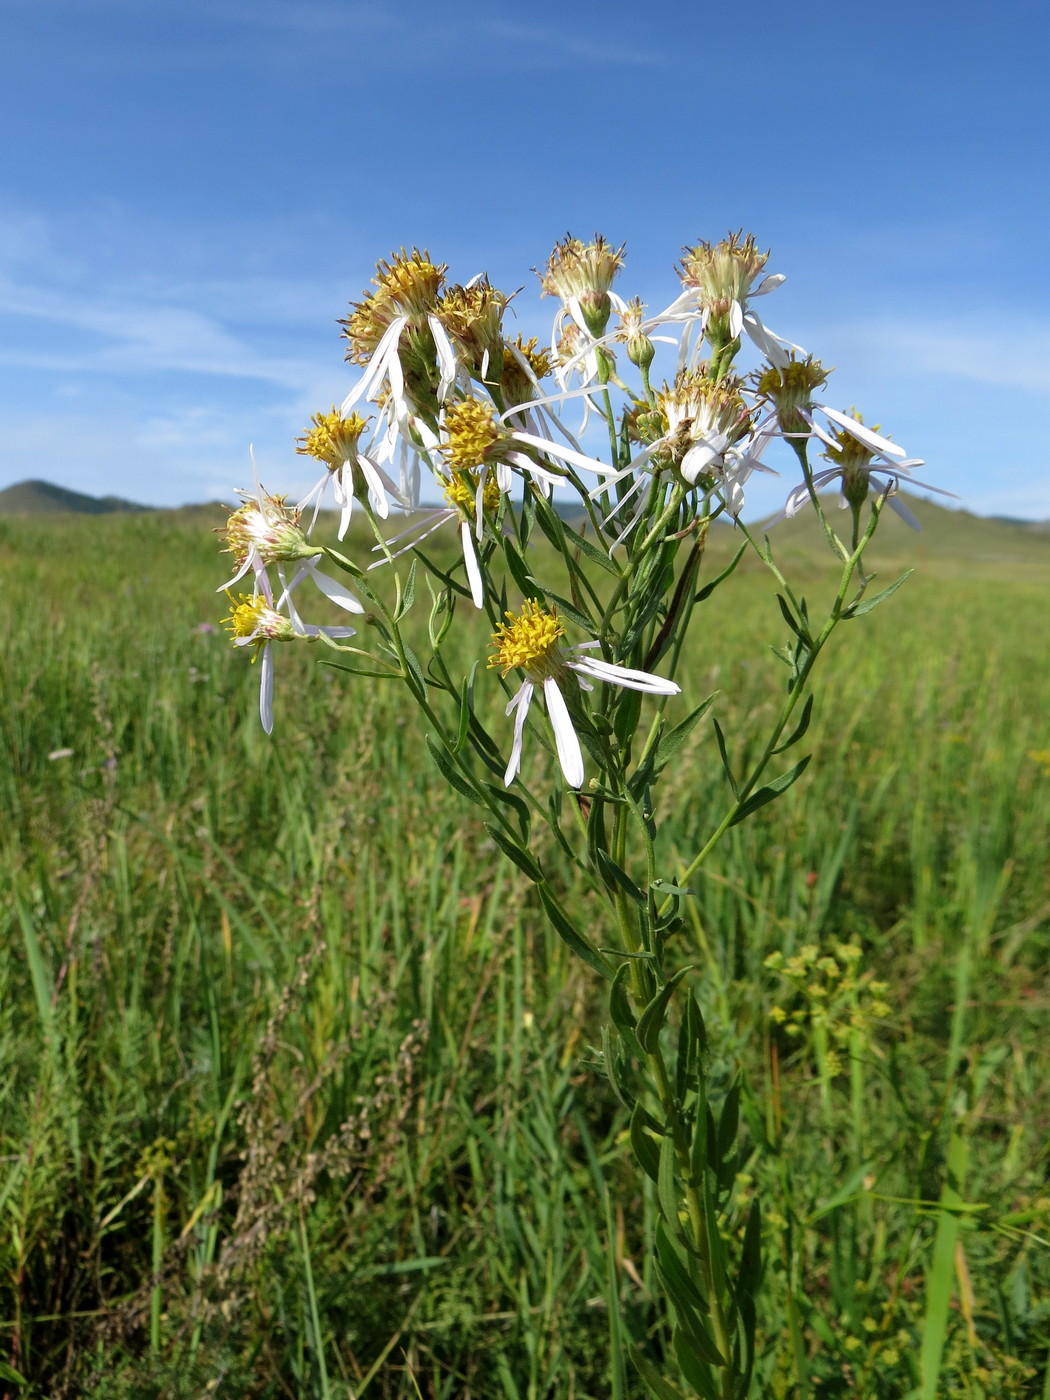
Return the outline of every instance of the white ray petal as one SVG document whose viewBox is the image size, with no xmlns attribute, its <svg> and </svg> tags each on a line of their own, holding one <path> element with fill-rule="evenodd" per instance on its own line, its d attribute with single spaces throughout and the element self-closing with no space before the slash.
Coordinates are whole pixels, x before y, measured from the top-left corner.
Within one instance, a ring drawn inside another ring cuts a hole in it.
<svg viewBox="0 0 1050 1400">
<path fill-rule="evenodd" d="M 509 786 L 520 770 L 524 726 L 534 692 L 534 684 L 527 679 L 522 685 L 517 694 L 507 705 L 505 714 L 515 713 L 515 717 L 511 755 L 505 773 L 505 786 Z"/>
<path fill-rule="evenodd" d="M 305 567 L 320 591 L 334 603 L 345 610 L 358 613 L 364 613 L 365 609 L 358 599 L 348 592 L 342 584 L 317 569 L 312 561 L 306 561 Z"/>
<path fill-rule="evenodd" d="M 477 609 L 482 609 L 484 605 L 484 596 L 483 583 L 473 541 L 471 528 L 469 521 L 461 521 L 460 533 L 464 562 L 473 602 Z"/>
<path fill-rule="evenodd" d="M 581 748 L 565 701 L 554 677 L 547 677 L 543 682 L 544 695 L 555 738 L 556 748 L 561 768 L 566 781 L 570 787 L 579 789 L 584 779 L 584 766 Z"/>
<path fill-rule="evenodd" d="M 846 414 L 823 405 L 819 405 L 820 411 L 829 419 L 841 427 L 863 445 L 874 451 L 890 457 L 905 459 L 907 454 L 905 450 Z"/>
<path fill-rule="evenodd" d="M 268 735 L 272 733 L 273 725 L 273 668 L 272 643 L 266 643 L 262 649 L 260 660 L 260 717 L 263 729 Z"/>
<path fill-rule="evenodd" d="M 680 687 L 674 682 L 647 672 L 617 665 L 597 657 L 581 657 L 568 663 L 570 668 L 593 677 L 598 680 L 619 685 L 646 693 L 669 695 L 680 693 Z"/>
</svg>

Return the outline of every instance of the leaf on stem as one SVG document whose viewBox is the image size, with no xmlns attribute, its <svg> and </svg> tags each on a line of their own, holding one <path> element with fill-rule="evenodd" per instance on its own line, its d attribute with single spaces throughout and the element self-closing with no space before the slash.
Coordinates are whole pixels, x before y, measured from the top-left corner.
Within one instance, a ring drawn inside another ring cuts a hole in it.
<svg viewBox="0 0 1050 1400">
<path fill-rule="evenodd" d="M 669 1003 L 676 988 L 686 975 L 693 970 L 690 965 L 679 970 L 660 990 L 646 1007 L 638 1021 L 637 1028 L 638 1039 L 647 1053 L 651 1053 L 656 1050 Z"/>
<path fill-rule="evenodd" d="M 843 620 L 848 620 L 868 613 L 896 592 L 915 570 L 909 568 L 898 579 L 874 596 L 857 602 L 844 609 L 841 615 Z"/>
<path fill-rule="evenodd" d="M 807 755 L 788 772 L 767 785 L 754 791 L 741 805 L 729 825 L 731 826 L 738 824 L 760 808 L 777 798 L 796 782 L 810 762 L 812 755 Z"/>
</svg>

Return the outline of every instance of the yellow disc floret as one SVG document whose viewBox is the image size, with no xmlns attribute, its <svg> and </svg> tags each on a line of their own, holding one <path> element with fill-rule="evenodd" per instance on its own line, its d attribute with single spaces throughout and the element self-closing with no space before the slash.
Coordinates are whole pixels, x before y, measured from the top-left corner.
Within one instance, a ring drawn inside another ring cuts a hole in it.
<svg viewBox="0 0 1050 1400">
<path fill-rule="evenodd" d="M 443 493 L 450 504 L 463 516 L 471 521 L 475 519 L 479 472 L 467 469 L 451 472 L 449 477 L 441 478 Z M 502 493 L 492 472 L 486 474 L 482 494 L 483 511 L 487 514 L 494 513 L 498 509 Z"/>
<path fill-rule="evenodd" d="M 503 435 L 495 420 L 495 409 L 491 403 L 474 398 L 467 398 L 447 409 L 445 417 L 446 442 L 442 445 L 441 450 L 453 472 L 477 469 L 488 461 L 493 448 L 501 441 Z"/>
<path fill-rule="evenodd" d="M 272 640 L 292 640 L 298 636 L 289 618 L 279 613 L 260 595 L 251 596 L 242 593 L 237 602 L 231 600 L 230 615 L 223 620 L 223 625 L 229 629 L 232 641 L 235 645 L 247 640 L 253 642 L 259 647 Z"/>
<path fill-rule="evenodd" d="M 253 551 L 265 564 L 302 558 L 319 553 L 316 547 L 310 546 L 299 526 L 300 513 L 286 505 L 286 497 L 261 491 L 258 497 L 244 495 L 241 506 L 230 512 L 225 526 L 218 531 L 226 540 L 227 549 L 241 565 Z"/>
<path fill-rule="evenodd" d="M 344 419 L 333 405 L 332 412 L 313 414 L 311 421 L 312 426 L 296 440 L 300 445 L 295 448 L 299 455 L 308 455 L 328 465 L 331 470 L 338 470 L 347 462 L 355 463 L 360 439 L 367 426 L 368 421 L 354 412 Z"/>
<path fill-rule="evenodd" d="M 534 600 L 526 599 L 518 615 L 510 611 L 506 611 L 507 623 L 502 625 L 492 639 L 496 649 L 488 664 L 490 668 L 499 668 L 505 677 L 511 669 L 523 669 L 532 680 L 538 682 L 556 673 L 562 665 L 562 655 L 559 641 L 565 634 L 565 629 L 554 608 L 548 609 Z"/>
<path fill-rule="evenodd" d="M 760 252 L 752 234 L 743 235 L 740 230 L 715 245 L 705 242 L 683 249 L 680 275 L 684 286 L 697 292 L 700 306 L 716 318 L 725 316 L 734 302 L 743 305 L 751 291 L 752 287 L 768 261 L 769 252 Z"/>
</svg>

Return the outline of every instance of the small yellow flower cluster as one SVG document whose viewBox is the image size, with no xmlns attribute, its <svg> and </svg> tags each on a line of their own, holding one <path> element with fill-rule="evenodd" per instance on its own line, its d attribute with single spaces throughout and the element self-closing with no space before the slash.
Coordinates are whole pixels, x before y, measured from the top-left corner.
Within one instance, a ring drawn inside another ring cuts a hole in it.
<svg viewBox="0 0 1050 1400">
<path fill-rule="evenodd" d="M 1027 757 L 1034 761 L 1040 768 L 1043 776 L 1050 777 L 1050 749 L 1044 749 L 1040 750 L 1028 750 Z"/>
<path fill-rule="evenodd" d="M 479 472 L 466 468 L 455 470 L 446 478 L 442 478 L 442 490 L 447 501 L 466 519 L 474 521 L 476 517 L 476 501 Z M 485 514 L 494 514 L 498 509 L 502 494 L 494 475 L 490 472 L 485 478 L 482 500 Z"/>
<path fill-rule="evenodd" d="M 295 448 L 298 454 L 312 457 L 324 463 L 332 470 L 337 470 L 347 462 L 355 463 L 360 438 L 367 426 L 367 420 L 354 413 L 344 418 L 334 406 L 330 413 L 320 413 L 312 415 L 312 426 L 296 440 L 300 445 Z"/>
<path fill-rule="evenodd" d="M 505 677 L 513 668 L 520 668 L 532 676 L 550 674 L 555 670 L 560 651 L 558 642 L 565 634 L 565 628 L 554 607 L 549 610 L 531 599 L 525 601 L 519 615 L 507 610 L 507 620 L 492 637 L 497 650 L 488 663 L 490 668 L 499 668 Z"/>
<path fill-rule="evenodd" d="M 495 418 L 495 408 L 490 402 L 471 397 L 451 405 L 446 412 L 444 422 L 446 438 L 440 449 L 453 472 L 474 471 L 492 459 L 492 452 L 503 436 Z"/>
<path fill-rule="evenodd" d="M 855 943 L 837 944 L 831 953 L 823 955 L 815 944 L 804 945 L 796 955 L 786 959 L 781 952 L 773 952 L 765 961 L 766 968 L 779 973 L 798 997 L 789 1008 L 777 1003 L 770 1013 L 771 1019 L 793 1037 L 800 1037 L 807 1028 L 824 1032 L 835 1044 L 842 1046 L 858 1035 L 865 1041 L 870 1040 L 875 1024 L 891 1015 L 891 1006 L 886 1002 L 887 984 L 873 979 L 872 973 L 860 972 L 862 949 Z M 832 1050 L 827 1057 L 826 1069 L 831 1075 L 839 1072 L 841 1066 L 837 1055 Z"/>
</svg>

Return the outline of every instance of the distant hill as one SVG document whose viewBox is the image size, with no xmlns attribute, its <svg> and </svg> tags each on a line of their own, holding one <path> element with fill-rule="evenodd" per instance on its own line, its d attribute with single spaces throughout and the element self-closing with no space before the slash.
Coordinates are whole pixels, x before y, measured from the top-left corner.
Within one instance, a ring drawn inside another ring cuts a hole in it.
<svg viewBox="0 0 1050 1400">
<path fill-rule="evenodd" d="M 33 515 L 58 513 L 107 514 L 122 512 L 141 512 L 153 509 L 114 496 L 94 497 L 38 480 L 26 480 L 0 491 L 0 515 L 7 514 Z"/>
</svg>

